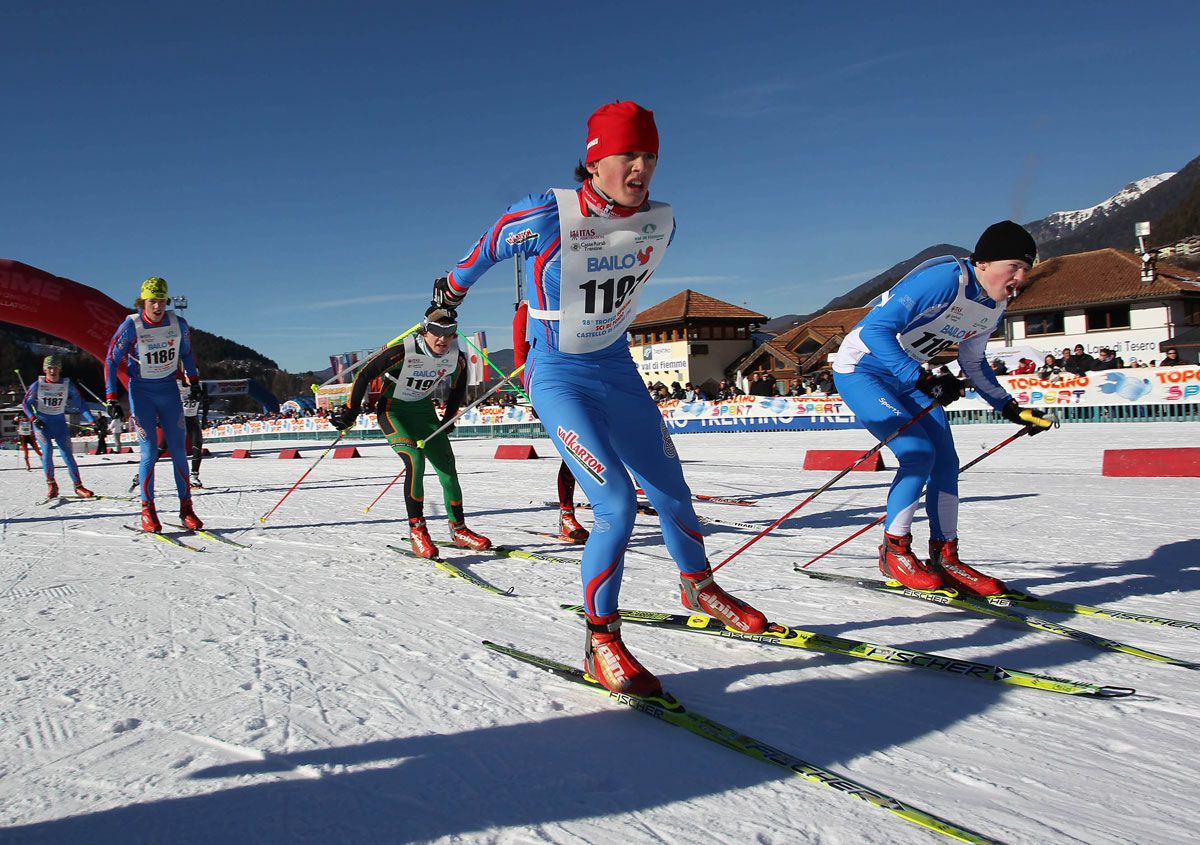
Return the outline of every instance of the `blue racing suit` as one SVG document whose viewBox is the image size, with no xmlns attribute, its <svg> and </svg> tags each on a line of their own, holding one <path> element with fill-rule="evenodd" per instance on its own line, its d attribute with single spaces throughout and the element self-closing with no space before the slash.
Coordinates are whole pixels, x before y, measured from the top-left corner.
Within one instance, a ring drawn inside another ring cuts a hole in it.
<svg viewBox="0 0 1200 845">
<path fill-rule="evenodd" d="M 669 207 L 654 202 L 619 220 L 585 202 L 581 191 L 561 191 L 528 196 L 513 205 L 492 225 L 447 277 L 452 290 L 463 295 L 492 266 L 510 257 L 524 262 L 529 282 L 531 348 L 523 377 L 535 410 L 552 441 L 594 508 L 595 523 L 584 550 L 581 575 L 587 614 L 601 617 L 616 612 L 626 549 L 636 516 L 636 496 L 630 473 L 659 512 L 664 541 L 679 569 L 689 573 L 701 572 L 707 565 L 703 539 L 683 471 L 659 410 L 651 399 L 631 356 L 624 328 L 632 318 L 638 294 L 675 233 Z M 564 289 L 564 254 L 568 262 Z"/>
<path fill-rule="evenodd" d="M 970 263 L 948 256 L 929 260 L 913 270 L 885 294 L 842 343 L 833 365 L 834 379 L 839 394 L 871 434 L 883 441 L 934 401 L 916 387 L 922 362 L 958 343 L 958 363 L 979 394 L 998 411 L 1011 399 L 986 364 L 985 349 L 989 338 L 1003 317 L 1005 303 L 995 303 L 978 284 Z M 939 405 L 888 444 L 900 463 L 888 495 L 885 529 L 890 535 L 908 535 L 923 487 L 927 485 L 926 506 L 932 540 L 957 539 L 958 497 L 958 458 L 945 412 Z"/>
<path fill-rule="evenodd" d="M 151 323 L 144 314 L 131 315 L 124 320 L 113 337 L 105 360 L 106 398 L 114 401 L 118 396 L 118 367 L 124 361 L 127 368 L 131 417 L 140 445 L 139 477 L 141 502 L 154 502 L 154 466 L 158 456 L 157 428 L 161 427 L 172 462 L 176 487 L 180 502 L 191 498 L 187 461 L 185 425 L 181 396 L 177 385 L 176 372 L 180 363 L 193 384 L 199 378 L 190 342 L 190 328 L 184 319 L 169 311 L 160 323 Z M 160 343 L 162 349 L 144 350 L 138 347 L 138 320 L 145 330 L 166 329 L 173 321 L 178 327 L 178 337 Z M 156 361 L 161 362 L 161 375 L 144 374 L 145 367 Z"/>
<path fill-rule="evenodd" d="M 65 380 L 65 401 L 49 403 L 41 396 L 43 385 L 49 385 L 42 376 L 29 386 L 22 404 L 25 414 L 34 424 L 34 433 L 41 449 L 42 464 L 47 482 L 55 481 L 54 465 L 51 445 L 57 446 L 73 484 L 78 486 L 82 481 L 73 453 L 70 435 L 65 416 L 66 406 L 82 408 L 82 415 L 87 422 L 94 423 L 96 418 L 86 407 L 78 390 L 69 380 Z"/>
</svg>

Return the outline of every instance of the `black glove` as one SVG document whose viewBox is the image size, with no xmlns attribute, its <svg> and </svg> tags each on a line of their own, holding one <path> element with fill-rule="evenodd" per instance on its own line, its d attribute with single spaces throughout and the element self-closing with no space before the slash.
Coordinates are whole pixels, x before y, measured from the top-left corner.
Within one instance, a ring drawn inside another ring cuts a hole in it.
<svg viewBox="0 0 1200 845">
<path fill-rule="evenodd" d="M 1042 410 L 1034 408 L 1022 408 L 1012 399 L 1001 409 L 1001 413 L 1004 418 L 1018 425 L 1030 427 L 1030 436 L 1035 435 L 1059 424 L 1057 418 L 1047 416 Z"/>
<path fill-rule="evenodd" d="M 915 383 L 917 388 L 943 407 L 950 405 L 965 394 L 965 383 L 951 374 L 934 375 L 924 371 Z"/>
<path fill-rule="evenodd" d="M 34 426 L 40 430 L 44 430 L 44 422 L 40 416 L 35 416 L 32 421 Z"/>
<path fill-rule="evenodd" d="M 202 398 L 202 388 L 199 380 L 196 380 L 191 383 L 189 393 L 189 400 L 199 402 Z"/>
<path fill-rule="evenodd" d="M 342 406 L 332 411 L 331 411 L 328 417 L 330 424 L 340 431 L 344 431 L 353 427 L 357 421 L 358 412 L 346 406 Z"/>
<path fill-rule="evenodd" d="M 110 417 L 114 419 L 123 420 L 125 419 L 125 412 L 117 400 L 109 400 L 106 404 L 106 409 Z"/>
<path fill-rule="evenodd" d="M 447 277 L 443 276 L 436 279 L 434 283 L 431 304 L 437 307 L 454 309 L 463 302 L 466 296 L 457 293 L 451 288 Z"/>
</svg>

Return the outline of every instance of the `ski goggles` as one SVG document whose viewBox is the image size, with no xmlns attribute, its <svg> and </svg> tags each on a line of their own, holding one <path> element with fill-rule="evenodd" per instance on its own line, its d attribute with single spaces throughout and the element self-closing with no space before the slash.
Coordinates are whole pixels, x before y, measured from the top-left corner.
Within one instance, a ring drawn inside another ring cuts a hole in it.
<svg viewBox="0 0 1200 845">
<path fill-rule="evenodd" d="M 457 322 L 447 324 L 429 321 L 423 323 L 423 331 L 438 337 L 452 337 L 456 335 L 458 327 Z"/>
</svg>

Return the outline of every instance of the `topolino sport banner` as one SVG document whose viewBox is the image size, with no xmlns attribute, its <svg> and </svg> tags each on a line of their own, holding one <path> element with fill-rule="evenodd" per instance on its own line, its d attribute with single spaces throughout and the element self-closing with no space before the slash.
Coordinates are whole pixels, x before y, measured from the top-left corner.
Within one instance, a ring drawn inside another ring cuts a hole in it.
<svg viewBox="0 0 1200 845">
<path fill-rule="evenodd" d="M 1173 367 L 1141 368 L 1095 371 L 1080 376 L 1064 373 L 1049 380 L 1032 375 L 1009 375 L 997 377 L 999 382 L 1023 407 L 1063 407 L 1193 404 L 1200 403 L 1200 365 L 1183 365 Z M 971 389 L 964 398 L 949 406 L 949 410 L 982 410 L 991 407 Z"/>
</svg>

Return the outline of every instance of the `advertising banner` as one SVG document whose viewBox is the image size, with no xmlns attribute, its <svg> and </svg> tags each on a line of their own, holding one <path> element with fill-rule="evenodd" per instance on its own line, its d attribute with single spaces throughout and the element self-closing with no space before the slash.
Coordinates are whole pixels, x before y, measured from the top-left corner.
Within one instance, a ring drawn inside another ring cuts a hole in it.
<svg viewBox="0 0 1200 845">
<path fill-rule="evenodd" d="M 727 401 L 686 402 L 674 400 L 658 404 L 671 432 L 692 432 L 710 430 L 746 431 L 839 429 L 860 427 L 853 414 L 838 396 L 818 397 L 767 397 L 739 396 Z"/>
<path fill-rule="evenodd" d="M 644 374 L 649 374 L 670 371 L 684 371 L 688 368 L 686 342 L 675 342 L 665 344 L 649 345 L 641 348 L 641 359 L 638 363 L 639 371 Z"/>
<path fill-rule="evenodd" d="M 1021 405 L 1030 407 L 1156 405 L 1200 402 L 1200 365 L 1182 365 L 1173 367 L 1141 368 L 1095 371 L 1079 376 L 1064 372 L 1048 380 L 1034 375 L 1015 376 L 1009 375 L 997 377 L 998 381 Z M 983 410 L 991 407 L 973 390 L 969 390 L 965 397 L 949 406 L 949 410 Z"/>
</svg>

